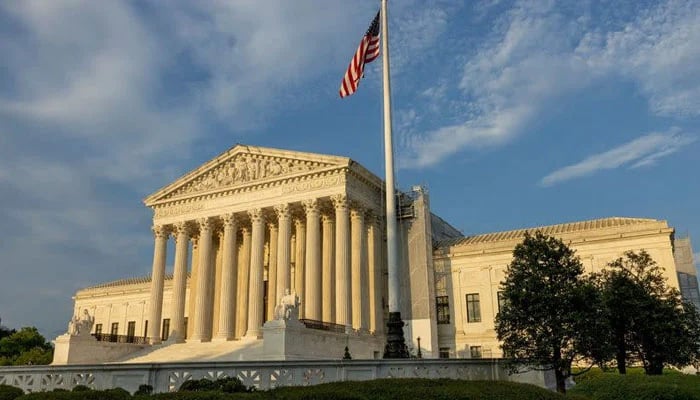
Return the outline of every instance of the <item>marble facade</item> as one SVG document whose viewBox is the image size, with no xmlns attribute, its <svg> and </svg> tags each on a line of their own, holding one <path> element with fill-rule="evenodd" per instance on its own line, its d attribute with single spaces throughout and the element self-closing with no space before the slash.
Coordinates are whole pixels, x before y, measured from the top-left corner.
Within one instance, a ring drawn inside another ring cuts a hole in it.
<svg viewBox="0 0 700 400">
<path fill-rule="evenodd" d="M 82 289 L 75 296 L 75 315 L 87 309 L 94 320 L 94 333 L 144 338 L 150 346 L 166 347 L 186 343 L 192 353 L 198 344 L 227 343 L 273 349 L 277 359 L 290 359 L 286 347 L 302 360 L 303 346 L 333 342 L 333 349 L 310 348 L 309 353 L 340 359 L 340 342 L 352 343 L 363 358 L 378 358 L 383 343 L 387 305 L 386 247 L 382 180 L 350 158 L 238 145 L 145 198 L 144 203 L 153 210 L 154 251 L 151 277 L 126 279 Z M 521 241 L 525 229 L 467 237 L 431 212 L 428 194 L 421 186 L 399 196 L 400 305 L 408 347 L 416 354 L 419 342 L 423 357 L 484 358 L 501 356 L 492 321 L 498 310 L 498 287 L 515 245 Z M 569 242 L 590 271 L 596 271 L 627 250 L 646 249 L 665 270 L 670 286 L 679 287 L 674 258 L 674 231 L 665 221 L 634 218 L 610 218 L 535 228 Z M 287 290 L 299 297 L 298 317 L 307 323 L 274 324 L 275 309 Z M 177 361 L 173 353 L 160 360 L 157 351 L 147 361 Z M 336 329 L 335 336 L 327 330 L 313 337 L 316 326 Z M 479 318 L 466 314 L 477 305 Z M 294 327 L 280 332 L 280 325 Z"/>
</svg>

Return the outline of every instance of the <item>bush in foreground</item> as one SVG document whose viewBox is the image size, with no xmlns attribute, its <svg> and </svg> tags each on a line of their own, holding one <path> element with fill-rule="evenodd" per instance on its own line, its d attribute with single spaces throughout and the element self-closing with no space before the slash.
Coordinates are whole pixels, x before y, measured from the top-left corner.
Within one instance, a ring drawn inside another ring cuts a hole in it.
<svg viewBox="0 0 700 400">
<path fill-rule="evenodd" d="M 6 385 L 0 385 L 0 400 L 13 400 L 23 395 L 24 392 L 20 389 L 12 386 Z"/>
</svg>

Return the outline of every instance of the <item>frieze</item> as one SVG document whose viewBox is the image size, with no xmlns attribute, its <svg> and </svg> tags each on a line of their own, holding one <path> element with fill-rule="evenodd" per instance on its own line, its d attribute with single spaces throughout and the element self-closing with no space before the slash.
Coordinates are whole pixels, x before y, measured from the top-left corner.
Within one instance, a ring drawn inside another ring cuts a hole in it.
<svg viewBox="0 0 700 400">
<path fill-rule="evenodd" d="M 341 185 L 345 182 L 345 177 L 342 175 L 331 176 L 289 183 L 283 187 L 282 192 L 285 194 L 296 192 L 303 192 Z"/>
<path fill-rule="evenodd" d="M 175 216 L 201 210 L 205 208 L 204 203 L 192 203 L 182 205 L 170 206 L 162 208 L 157 208 L 155 211 L 155 217 L 164 217 Z"/>
<path fill-rule="evenodd" d="M 281 158 L 254 154 L 239 154 L 224 162 L 187 183 L 170 194 L 168 198 L 191 194 L 229 187 L 267 179 L 302 173 L 325 167 L 331 165 L 324 163 Z"/>
</svg>

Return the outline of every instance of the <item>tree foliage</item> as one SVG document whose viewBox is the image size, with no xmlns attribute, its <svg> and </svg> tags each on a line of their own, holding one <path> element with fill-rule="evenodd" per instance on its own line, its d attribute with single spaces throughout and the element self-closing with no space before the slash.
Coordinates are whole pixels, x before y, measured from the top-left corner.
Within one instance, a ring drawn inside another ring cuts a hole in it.
<svg viewBox="0 0 700 400">
<path fill-rule="evenodd" d="M 616 363 L 619 373 L 626 373 L 626 364 L 632 361 L 641 361 L 647 374 L 660 375 L 665 365 L 671 365 L 681 367 L 698 361 L 698 352 L 700 348 L 700 317 L 692 304 L 683 302 L 678 291 L 668 286 L 662 270 L 645 250 L 638 252 L 628 251 L 621 257 L 608 264 L 608 268 L 595 276 L 603 301 L 605 319 L 611 333 L 611 343 L 614 347 Z"/>
<path fill-rule="evenodd" d="M 24 327 L 0 340 L 0 365 L 50 364 L 53 354 L 53 347 L 38 331 L 36 327 Z"/>
<path fill-rule="evenodd" d="M 496 318 L 496 330 L 505 355 L 511 359 L 513 369 L 540 367 L 554 370 L 559 392 L 565 392 L 565 381 L 571 374 L 571 366 L 574 361 L 599 358 L 608 351 L 600 346 L 605 345 L 607 340 L 599 340 L 599 335 L 606 330 L 600 325 L 601 317 L 600 296 L 592 281 L 583 276 L 584 268 L 572 250 L 560 240 L 537 231 L 534 235 L 526 233 L 524 241 L 515 247 L 512 261 L 506 271 L 506 277 L 501 286 L 505 303 Z"/>
</svg>

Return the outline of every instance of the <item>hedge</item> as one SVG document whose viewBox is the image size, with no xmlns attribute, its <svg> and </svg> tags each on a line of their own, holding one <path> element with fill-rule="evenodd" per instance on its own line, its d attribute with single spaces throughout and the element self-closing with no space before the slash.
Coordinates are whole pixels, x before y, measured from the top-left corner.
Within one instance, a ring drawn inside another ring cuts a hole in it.
<svg viewBox="0 0 700 400">
<path fill-rule="evenodd" d="M 0 384 L 0 400 L 13 400 L 23 395 L 22 389 L 12 386 Z"/>
</svg>

